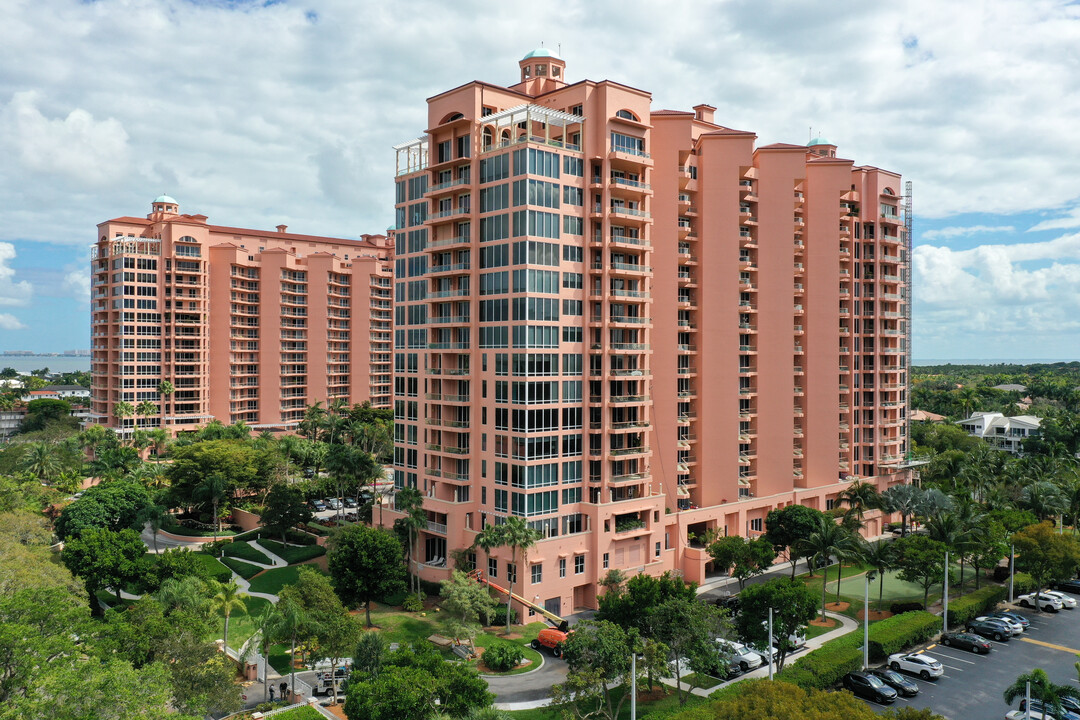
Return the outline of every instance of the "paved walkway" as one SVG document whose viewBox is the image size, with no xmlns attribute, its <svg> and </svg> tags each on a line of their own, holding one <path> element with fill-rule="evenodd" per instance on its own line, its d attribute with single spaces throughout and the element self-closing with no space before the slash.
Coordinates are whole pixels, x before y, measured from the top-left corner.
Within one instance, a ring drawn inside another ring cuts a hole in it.
<svg viewBox="0 0 1080 720">
<path fill-rule="evenodd" d="M 275 554 L 254 540 L 249 543 L 270 558 L 274 564 L 270 566 L 260 563 L 251 563 L 261 566 L 259 567 L 284 567 L 289 564 L 285 559 Z"/>
</svg>

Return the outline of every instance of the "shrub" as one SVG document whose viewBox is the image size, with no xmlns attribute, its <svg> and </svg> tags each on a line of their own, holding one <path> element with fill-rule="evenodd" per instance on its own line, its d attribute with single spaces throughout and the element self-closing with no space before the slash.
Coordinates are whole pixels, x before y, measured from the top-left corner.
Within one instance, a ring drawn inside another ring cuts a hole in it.
<svg viewBox="0 0 1080 720">
<path fill-rule="evenodd" d="M 423 601 L 414 594 L 410 594 L 402 601 L 402 609 L 407 612 L 421 612 L 424 608 Z"/>
<path fill-rule="evenodd" d="M 224 546 L 224 555 L 226 556 L 268 565 L 272 565 L 271 559 L 253 546 L 246 542 L 238 542 L 234 541 Z"/>
<path fill-rule="evenodd" d="M 498 605 L 493 611 L 488 618 L 488 626 L 496 626 L 505 625 L 507 621 L 506 618 L 507 609 L 505 605 Z M 517 611 L 511 607 L 510 612 L 510 623 L 514 625 L 517 621 Z"/>
<path fill-rule="evenodd" d="M 485 665 L 496 672 L 504 672 L 514 669 L 521 663 L 525 656 L 523 648 L 515 643 L 505 642 L 498 642 L 486 647 L 482 657 Z"/>
<path fill-rule="evenodd" d="M 894 615 L 898 615 L 909 612 L 916 611 L 920 611 L 924 609 L 923 604 L 919 602 L 905 602 L 901 603 L 892 603 L 890 606 L 890 612 Z"/>
<path fill-rule="evenodd" d="M 950 600 L 947 620 L 950 627 L 964 624 L 978 616 L 992 609 L 1005 597 L 1006 588 L 999 586 L 987 586 L 955 600 Z"/>
<path fill-rule="evenodd" d="M 219 561 L 245 580 L 249 580 L 264 569 L 252 564 L 230 557 L 226 556 Z"/>
<path fill-rule="evenodd" d="M 317 524 L 309 522 L 303 526 L 305 532 L 311 533 L 318 536 L 326 536 L 330 533 L 327 528 Z"/>
<path fill-rule="evenodd" d="M 992 577 L 995 582 L 1006 582 L 1008 579 L 1010 574 L 1008 565 L 999 565 L 994 567 Z"/>
<path fill-rule="evenodd" d="M 883 660 L 891 654 L 929 639 L 938 633 L 941 627 L 941 619 L 935 615 L 924 611 L 914 611 L 894 616 L 871 624 L 869 634 L 870 656 L 871 660 Z"/>
<path fill-rule="evenodd" d="M 1016 572 L 1014 575 L 1014 597 L 1024 594 L 1030 593 L 1036 591 L 1035 583 L 1031 576 L 1026 573 Z"/>
<path fill-rule="evenodd" d="M 857 630 L 825 643 L 797 660 L 793 665 L 785 667 L 783 671 L 776 675 L 777 680 L 793 683 L 805 689 L 827 689 L 839 683 L 845 674 L 860 670 L 862 666 L 862 630 Z"/>
</svg>

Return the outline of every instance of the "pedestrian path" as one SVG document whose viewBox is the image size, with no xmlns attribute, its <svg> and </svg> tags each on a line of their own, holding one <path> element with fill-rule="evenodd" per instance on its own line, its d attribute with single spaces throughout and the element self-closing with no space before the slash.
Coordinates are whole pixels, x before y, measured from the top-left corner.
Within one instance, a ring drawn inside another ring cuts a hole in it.
<svg viewBox="0 0 1080 720">
<path fill-rule="evenodd" d="M 233 573 L 233 579 L 240 588 L 241 592 L 245 593 L 252 597 L 265 599 L 274 604 L 278 602 L 279 599 L 277 595 L 266 593 L 254 592 L 250 591 L 250 582 L 241 577 L 235 573 Z"/>
<path fill-rule="evenodd" d="M 253 546 L 268 556 L 274 563 L 273 567 L 284 567 L 290 564 L 283 558 L 275 554 L 263 546 L 257 541 L 250 541 Z M 263 567 L 269 567 L 258 563 L 252 563 L 257 564 Z"/>
</svg>

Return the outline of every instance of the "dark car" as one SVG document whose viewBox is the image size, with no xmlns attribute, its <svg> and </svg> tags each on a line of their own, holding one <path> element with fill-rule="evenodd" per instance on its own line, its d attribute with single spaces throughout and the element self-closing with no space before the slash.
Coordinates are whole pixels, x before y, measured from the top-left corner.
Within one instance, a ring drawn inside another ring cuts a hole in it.
<svg viewBox="0 0 1080 720">
<path fill-rule="evenodd" d="M 872 700 L 881 703 L 888 704 L 894 702 L 897 697 L 897 691 L 890 687 L 880 678 L 872 674 L 860 672 L 851 672 L 843 677 L 843 686 L 857 696 Z"/>
<path fill-rule="evenodd" d="M 1008 641 L 1011 637 L 1011 631 L 1008 626 L 1000 621 L 988 619 L 982 620 L 972 620 L 968 621 L 966 629 L 968 633 L 975 633 L 984 637 L 991 638 L 999 642 L 1003 642 Z"/>
<path fill-rule="evenodd" d="M 1080 594 L 1080 579 L 1071 579 L 1067 580 L 1056 581 L 1051 584 L 1053 589 L 1066 592 L 1073 594 Z"/>
<path fill-rule="evenodd" d="M 326 505 L 323 500 L 319 499 L 314 499 L 309 502 L 311 506 L 315 511 L 320 512 L 328 509 Z"/>
<path fill-rule="evenodd" d="M 881 668 L 868 671 L 870 674 L 878 678 L 887 685 L 895 690 L 901 695 L 905 697 L 913 697 L 919 693 L 919 688 L 916 683 L 906 678 L 896 671 L 886 668 Z"/>
<path fill-rule="evenodd" d="M 713 601 L 716 606 L 728 610 L 729 614 L 733 616 L 739 613 L 740 601 L 737 595 L 724 596 Z"/>
<path fill-rule="evenodd" d="M 1069 698 L 1060 698 L 1062 709 L 1064 711 L 1063 716 L 1058 720 L 1080 720 L 1080 716 L 1076 701 Z M 1045 717 L 1058 717 L 1058 713 L 1054 712 L 1053 707 L 1046 707 L 1044 711 L 1044 705 L 1041 701 L 1033 699 L 1031 703 L 1031 709 L 1032 713 L 1040 713 Z M 1020 711 L 1026 711 L 1026 700 L 1022 699 L 1020 705 Z"/>
<path fill-rule="evenodd" d="M 1007 610 L 1002 610 L 1000 611 L 995 611 L 987 614 L 987 617 L 994 618 L 1005 618 L 1020 624 L 1026 631 L 1030 627 L 1030 622 L 1026 617 L 1016 612 Z"/>
<path fill-rule="evenodd" d="M 970 651 L 977 654 L 982 653 L 987 653 L 992 649 L 992 645 L 987 641 L 975 634 L 964 632 L 950 632 L 941 634 L 940 642 L 942 645 Z"/>
<path fill-rule="evenodd" d="M 351 496 L 347 496 L 344 500 L 344 507 L 352 509 L 353 508 L 357 508 L 358 504 L 355 498 Z"/>
</svg>

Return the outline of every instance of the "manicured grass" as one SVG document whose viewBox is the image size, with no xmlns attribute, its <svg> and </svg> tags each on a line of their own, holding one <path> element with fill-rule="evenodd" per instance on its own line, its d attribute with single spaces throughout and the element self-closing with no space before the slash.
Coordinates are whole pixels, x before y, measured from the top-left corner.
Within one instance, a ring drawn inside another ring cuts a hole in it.
<svg viewBox="0 0 1080 720">
<path fill-rule="evenodd" d="M 317 710 L 309 706 L 304 706 L 273 715 L 276 720 L 323 720 L 324 716 Z"/>
<path fill-rule="evenodd" d="M 695 687 L 705 689 L 710 689 L 722 683 L 722 680 L 702 673 L 690 673 L 682 677 L 683 683 L 691 684 Z"/>
<path fill-rule="evenodd" d="M 230 616 L 229 637 L 229 645 L 235 649 L 239 649 L 257 631 L 256 620 L 266 606 L 270 605 L 269 601 L 262 598 L 247 597 L 243 600 L 247 611 L 241 614 L 234 610 Z M 215 631 L 219 638 L 223 628 L 224 614 L 218 613 L 220 619 Z"/>
<path fill-rule="evenodd" d="M 294 584 L 298 581 L 299 571 L 295 566 L 267 570 L 251 580 L 250 591 L 254 592 L 267 593 L 276 595 L 287 585 Z"/>
<path fill-rule="evenodd" d="M 226 583 L 232 577 L 230 569 L 226 567 L 216 558 L 204 552 L 194 552 L 194 558 L 204 566 L 212 578 Z"/>
<path fill-rule="evenodd" d="M 232 557 L 257 563 L 269 565 L 273 564 L 269 557 L 248 542 L 237 542 L 235 541 L 224 546 L 224 555 L 227 557 Z"/>
<path fill-rule="evenodd" d="M 673 713 L 680 709 L 679 700 L 674 688 L 670 688 L 670 693 L 655 700 L 648 701 L 640 700 L 637 704 L 637 714 L 639 718 L 646 716 L 650 712 L 664 712 Z M 548 707 L 523 710 L 506 711 L 508 715 L 516 720 L 563 720 L 562 708 L 558 707 Z M 691 694 L 681 709 L 687 709 L 711 703 L 708 698 Z M 619 716 L 619 720 L 628 720 L 630 716 L 630 702 L 626 701 Z"/>
<path fill-rule="evenodd" d="M 508 642 L 521 645 L 525 657 L 531 664 L 502 673 L 489 672 L 493 675 L 512 675 L 519 674 L 533 670 L 540 666 L 544 661 L 539 652 L 530 647 L 531 641 L 536 638 L 540 631 L 548 625 L 538 622 L 525 626 L 512 626 L 512 632 L 524 636 L 520 639 L 507 640 L 497 634 L 489 633 L 482 633 L 475 638 L 474 645 L 485 648 L 495 643 L 502 642 Z"/>
<path fill-rule="evenodd" d="M 249 580 L 264 569 L 264 568 L 230 557 L 224 557 L 219 561 L 232 570 L 238 575 L 244 579 Z"/>
<path fill-rule="evenodd" d="M 290 565 L 303 562 L 324 555 L 326 552 L 325 547 L 314 545 L 308 545 L 299 547 L 282 545 L 279 541 L 269 540 L 264 538 L 259 540 L 259 544 L 271 552 L 286 560 Z"/>
</svg>

